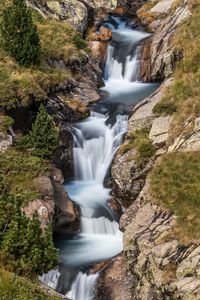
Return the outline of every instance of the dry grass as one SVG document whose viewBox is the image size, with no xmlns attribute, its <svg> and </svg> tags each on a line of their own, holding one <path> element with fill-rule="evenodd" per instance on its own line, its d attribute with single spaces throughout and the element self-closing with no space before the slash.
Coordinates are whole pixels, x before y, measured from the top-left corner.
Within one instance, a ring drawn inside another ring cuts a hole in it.
<svg viewBox="0 0 200 300">
<path fill-rule="evenodd" d="M 1 268 L 0 269 L 0 299 L 3 300 L 55 300 L 59 300 L 59 298 L 46 295 L 39 287 L 36 283 L 32 283 L 28 280 L 24 278 L 20 277 L 17 276 L 12 273 L 8 272 Z"/>
<path fill-rule="evenodd" d="M 163 156 L 160 162 L 156 164 L 150 176 L 151 191 L 154 200 L 162 207 L 172 210 L 177 217 L 177 226 L 175 234 L 184 242 L 200 239 L 200 152 L 189 152 L 187 153 L 173 152 Z"/>
</svg>

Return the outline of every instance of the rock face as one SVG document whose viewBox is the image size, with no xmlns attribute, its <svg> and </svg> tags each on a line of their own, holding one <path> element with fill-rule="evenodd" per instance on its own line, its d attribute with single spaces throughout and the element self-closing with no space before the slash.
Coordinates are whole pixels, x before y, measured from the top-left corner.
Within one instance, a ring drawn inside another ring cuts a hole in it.
<svg viewBox="0 0 200 300">
<path fill-rule="evenodd" d="M 167 78 L 171 76 L 175 68 L 176 62 L 182 58 L 182 54 L 174 49 L 172 42 L 175 33 L 177 28 L 184 20 L 190 16 L 190 12 L 186 1 L 182 6 L 179 6 L 169 14 L 167 14 L 167 10 L 168 12 L 175 1 L 163 0 L 156 3 L 157 2 L 149 1 L 152 5 L 151 10 L 144 11 L 139 11 L 138 14 L 143 24 L 148 26 L 149 30 L 154 33 L 151 37 L 144 42 L 140 49 L 141 55 L 141 63 L 140 72 L 141 76 L 145 81 L 156 80 L 161 80 Z M 165 9 L 163 14 L 164 7 Z"/>
<path fill-rule="evenodd" d="M 121 227 L 125 230 L 124 237 L 124 251 L 128 260 L 128 269 L 132 274 L 134 282 L 133 299 L 198 299 L 199 285 L 198 271 L 200 258 L 199 253 L 199 246 L 191 243 L 190 245 L 184 246 L 180 244 L 172 232 L 176 226 L 176 217 L 172 212 L 164 210 L 152 203 L 149 191 L 148 181 L 134 204 L 129 209 L 129 213 L 131 210 L 131 214 L 125 213 L 121 222 Z"/>
<path fill-rule="evenodd" d="M 88 26 L 91 18 L 94 18 L 94 16 L 99 10 L 103 10 L 105 13 L 110 11 L 116 7 L 117 1 L 115 0 L 102 0 L 98 1 L 94 0 L 87 0 L 83 1 L 75 0 L 53 0 L 55 1 L 49 0 L 28 0 L 29 5 L 37 9 L 43 16 L 48 17 L 52 17 L 69 23 L 76 29 L 82 33 L 84 33 Z"/>
</svg>

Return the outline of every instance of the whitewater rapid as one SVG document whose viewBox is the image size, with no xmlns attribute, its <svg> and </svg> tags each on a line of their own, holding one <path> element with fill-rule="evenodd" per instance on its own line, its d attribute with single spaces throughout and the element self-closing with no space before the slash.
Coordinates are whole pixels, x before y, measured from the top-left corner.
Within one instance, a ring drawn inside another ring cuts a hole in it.
<svg viewBox="0 0 200 300">
<path fill-rule="evenodd" d="M 110 16 L 104 25 L 112 30 L 113 37 L 111 42 L 107 49 L 106 61 L 104 71 L 104 86 L 100 91 L 104 95 L 99 102 L 98 110 L 92 109 L 89 117 L 85 120 L 74 125 L 71 131 L 73 135 L 74 143 L 73 153 L 74 163 L 74 171 L 75 175 L 73 180 L 65 183 L 65 188 L 70 198 L 80 207 L 81 217 L 81 227 L 79 233 L 62 240 L 59 245 L 61 264 L 65 270 L 74 270 L 70 287 L 62 288 L 61 292 L 65 293 L 69 299 L 76 300 L 93 300 L 95 297 L 95 284 L 100 273 L 90 274 L 88 266 L 100 261 L 109 259 L 119 254 L 122 250 L 122 234 L 119 229 L 118 222 L 116 215 L 110 207 L 108 203 L 111 198 L 111 189 L 105 187 L 104 183 L 114 156 L 119 147 L 128 128 L 128 121 L 127 108 L 135 104 L 149 94 L 155 89 L 154 85 L 141 82 L 139 78 L 138 44 L 150 35 L 144 32 L 131 29 L 126 19 L 114 16 Z M 63 271 L 54 270 L 42 276 L 41 280 L 55 289 L 59 284 L 65 286 Z M 112 116 L 110 108 L 113 104 L 116 105 L 115 110 L 116 113 Z M 122 113 L 118 113 L 116 107 L 126 107 Z M 99 111 L 99 107 L 103 108 L 104 114 Z M 113 116 L 112 123 L 109 119 Z"/>
</svg>

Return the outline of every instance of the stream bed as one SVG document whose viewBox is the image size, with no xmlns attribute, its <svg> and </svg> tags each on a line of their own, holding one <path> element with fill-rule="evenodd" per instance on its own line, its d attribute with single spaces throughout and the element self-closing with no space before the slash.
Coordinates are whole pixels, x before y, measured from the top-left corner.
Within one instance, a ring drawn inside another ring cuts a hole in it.
<svg viewBox="0 0 200 300">
<path fill-rule="evenodd" d="M 80 207 L 81 217 L 81 229 L 78 234 L 70 235 L 63 235 L 62 238 L 58 238 L 56 244 L 60 251 L 61 266 L 59 271 L 51 271 L 42 277 L 42 281 L 66 295 L 68 299 L 77 300 L 93 300 L 95 296 L 95 284 L 99 275 L 98 273 L 90 274 L 89 270 L 92 265 L 98 262 L 111 259 L 117 255 L 123 250 L 122 235 L 118 227 L 118 217 L 108 204 L 111 197 L 111 189 L 105 188 L 104 183 L 113 159 L 116 152 L 123 140 L 123 138 L 128 129 L 128 113 L 129 109 L 153 92 L 159 85 L 155 83 L 144 83 L 139 80 L 138 76 L 139 60 L 138 46 L 141 41 L 149 36 L 147 32 L 132 29 L 127 18 L 123 17 L 118 17 L 110 15 L 102 25 L 112 30 L 112 40 L 107 49 L 104 71 L 104 81 L 105 85 L 100 90 L 101 99 L 91 107 L 90 116 L 85 120 L 73 125 L 72 131 L 74 140 L 74 146 L 73 150 L 75 175 L 73 180 L 65 183 L 65 188 L 72 200 Z"/>
</svg>

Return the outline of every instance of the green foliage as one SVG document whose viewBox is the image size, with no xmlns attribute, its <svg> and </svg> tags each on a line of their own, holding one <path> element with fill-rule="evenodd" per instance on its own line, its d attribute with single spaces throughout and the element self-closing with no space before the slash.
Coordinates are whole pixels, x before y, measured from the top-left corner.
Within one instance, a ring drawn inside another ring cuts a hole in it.
<svg viewBox="0 0 200 300">
<path fill-rule="evenodd" d="M 38 286 L 37 284 L 32 283 L 28 280 L 24 278 L 20 277 L 17 276 L 11 273 L 4 270 L 5 269 L 0 269 L 0 299 L 3 300 L 59 300 L 60 298 L 55 297 L 51 296 L 47 296 Z"/>
<path fill-rule="evenodd" d="M 4 133 L 5 134 L 6 134 L 9 128 L 9 127 L 13 126 L 14 122 L 14 120 L 10 117 L 5 115 L 1 115 L 0 113 L 0 132 Z"/>
<path fill-rule="evenodd" d="M 59 141 L 58 134 L 58 130 L 55 126 L 53 121 L 49 114 L 46 111 L 46 110 L 43 105 L 41 105 L 35 122 L 32 127 L 32 131 L 29 134 L 29 135 L 24 138 L 24 144 L 25 144 L 32 149 L 32 153 L 37 156 L 40 157 L 47 158 L 51 158 L 54 152 L 58 146 Z"/>
<path fill-rule="evenodd" d="M 129 132 L 128 136 L 127 137 L 127 142 L 120 148 L 120 152 L 123 154 L 124 154 L 134 148 L 135 148 L 137 153 L 136 156 L 136 160 L 138 167 L 143 167 L 151 158 L 154 154 L 155 153 L 155 149 L 150 140 L 149 139 L 148 133 L 149 133 L 147 129 L 142 129 L 144 130 L 138 130 L 133 132 Z"/>
<path fill-rule="evenodd" d="M 164 116 L 171 115 L 175 112 L 177 111 L 177 107 L 176 107 L 175 103 L 166 101 L 162 101 L 158 103 L 154 106 L 153 111 L 153 113 L 159 116 Z"/>
<path fill-rule="evenodd" d="M 176 235 L 183 239 L 183 241 L 191 241 L 191 239 L 200 239 L 200 224 L 199 220 L 200 212 L 200 152 L 189 152 L 183 153 L 177 152 L 173 152 L 163 156 L 161 160 L 154 168 L 150 176 L 150 181 L 153 198 L 158 204 L 175 212 L 177 217 L 178 227 Z"/>
<path fill-rule="evenodd" d="M 33 23 L 31 13 L 29 9 L 27 8 L 25 0 L 13 0 L 13 5 L 5 9 L 3 13 L 3 21 L 1 25 L 1 31 L 4 49 L 14 58 L 15 58 L 18 63 L 24 66 L 29 66 L 38 62 L 40 54 L 40 44 L 39 35 L 36 27 Z"/>
<path fill-rule="evenodd" d="M 40 60 L 37 65 L 33 65 L 25 68 L 21 65 L 20 65 L 3 49 L 1 39 L 0 42 L 0 108 L 2 107 L 8 110 L 12 108 L 15 108 L 20 105 L 27 106 L 34 100 L 39 102 L 40 101 L 48 100 L 48 94 L 53 92 L 58 85 L 68 80 L 74 76 L 70 71 L 52 67 L 51 69 L 49 66 L 49 62 L 56 60 L 62 60 L 66 62 L 75 60 L 79 60 L 84 56 L 83 52 L 78 49 L 73 39 L 76 32 L 69 24 L 54 19 L 44 18 L 35 10 L 30 10 L 32 13 L 33 23 L 37 26 L 40 39 L 41 51 Z M 3 19 L 3 13 L 4 9 L 11 6 L 11 0 L 0 0 L 0 23 Z"/>
<path fill-rule="evenodd" d="M 82 39 L 80 34 L 76 33 L 75 33 L 73 37 L 73 41 L 77 48 L 77 49 L 82 50 L 80 49 L 85 49 L 87 46 L 87 42 L 83 39 Z"/>
<path fill-rule="evenodd" d="M 33 276 L 37 274 L 41 274 L 48 271 L 56 265 L 57 261 L 57 251 L 54 246 L 51 233 L 51 228 L 49 227 L 43 232 L 41 228 L 41 224 L 36 215 L 35 214 L 31 220 L 23 214 L 21 210 L 23 201 L 23 199 L 16 195 L 8 193 L 4 187 L 4 192 L 0 196 L 0 247 L 1 261 L 4 266 L 10 270 L 18 274 L 22 274 L 28 276 Z"/>
<path fill-rule="evenodd" d="M 49 162 L 41 158 L 32 156 L 29 152 L 24 152 L 14 149 L 10 149 L 0 156 L 0 169 L 4 176 L 4 181 L 9 187 L 12 193 L 19 195 L 23 200 L 23 204 L 25 204 L 32 200 L 36 199 L 36 198 L 40 197 L 36 188 L 33 182 L 33 178 L 46 173 L 50 171 L 50 166 Z"/>
</svg>

